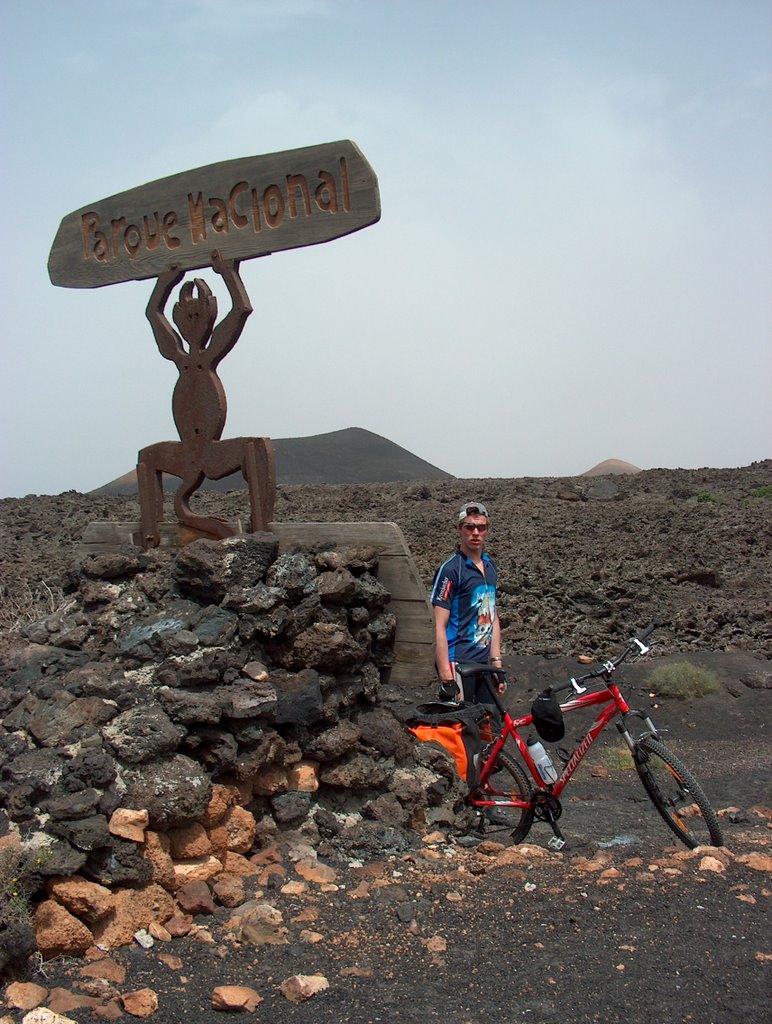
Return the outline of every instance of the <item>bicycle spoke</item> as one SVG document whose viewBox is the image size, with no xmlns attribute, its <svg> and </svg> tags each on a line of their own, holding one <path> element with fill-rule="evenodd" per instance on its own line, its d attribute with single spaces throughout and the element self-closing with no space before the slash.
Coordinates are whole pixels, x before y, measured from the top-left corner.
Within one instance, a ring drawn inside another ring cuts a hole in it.
<svg viewBox="0 0 772 1024">
<path fill-rule="evenodd" d="M 717 817 L 701 788 L 692 775 L 681 763 L 660 741 L 647 737 L 639 743 L 636 768 L 648 795 L 671 830 L 686 845 L 692 848 L 702 845 L 723 846 L 723 838 Z"/>
</svg>

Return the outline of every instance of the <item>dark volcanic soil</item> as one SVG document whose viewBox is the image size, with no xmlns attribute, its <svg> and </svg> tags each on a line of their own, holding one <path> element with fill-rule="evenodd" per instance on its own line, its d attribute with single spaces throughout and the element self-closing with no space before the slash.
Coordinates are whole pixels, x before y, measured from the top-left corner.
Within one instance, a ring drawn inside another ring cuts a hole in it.
<svg viewBox="0 0 772 1024">
<path fill-rule="evenodd" d="M 250 985 L 264 998 L 252 1018 L 279 1024 L 363 1024 L 437 1021 L 446 1024 L 677 1022 L 728 1024 L 767 1019 L 772 946 L 767 922 L 770 893 L 770 754 L 769 729 L 772 568 L 771 501 L 758 493 L 772 483 L 772 461 L 739 470 L 652 471 L 622 478 L 459 481 L 280 489 L 276 520 L 391 520 L 402 526 L 427 587 L 436 564 L 452 549 L 454 510 L 467 497 L 486 501 L 495 519 L 490 548 L 500 565 L 507 664 L 518 679 L 508 698 L 519 707 L 546 682 L 580 672 L 577 654 L 613 655 L 626 637 L 655 617 L 663 621 L 657 658 L 630 666 L 623 689 L 633 705 L 651 712 L 669 744 L 695 772 L 721 816 L 728 848 L 717 868 L 698 855 L 681 859 L 634 773 L 607 767 L 613 732 L 591 753 L 564 796 L 563 829 L 571 845 L 561 856 L 545 852 L 548 828 L 537 824 L 528 840 L 536 847 L 504 850 L 493 843 L 469 849 L 438 839 L 416 854 L 383 854 L 381 861 L 341 870 L 332 888 L 309 883 L 301 894 L 268 888 L 265 897 L 281 909 L 290 934 L 289 945 L 253 947 L 226 941 L 223 910 L 207 920 L 213 943 L 182 939 L 150 949 L 124 948 L 109 955 L 127 973 L 121 991 L 150 987 L 160 995 L 156 1024 L 211 1024 L 224 1018 L 211 1009 L 211 989 L 220 984 Z M 135 500 L 69 494 L 0 501 L 5 622 L 33 603 L 40 583 L 57 593 L 82 530 L 88 521 L 137 519 Z M 684 702 L 653 697 L 646 680 L 652 664 L 660 658 L 686 658 L 716 671 L 723 685 L 713 696 Z M 301 1004 L 288 1003 L 277 987 L 289 975 L 318 973 L 328 978 L 330 989 Z M 81 962 L 56 962 L 34 980 L 73 991 L 83 982 Z M 245 493 L 201 495 L 199 506 L 231 518 L 248 517 Z M 397 710 L 417 698 L 408 692 L 392 694 Z M 95 1019 L 82 1008 L 65 1014 L 78 1022 Z M 507 844 L 506 832 L 489 838 Z"/>
</svg>

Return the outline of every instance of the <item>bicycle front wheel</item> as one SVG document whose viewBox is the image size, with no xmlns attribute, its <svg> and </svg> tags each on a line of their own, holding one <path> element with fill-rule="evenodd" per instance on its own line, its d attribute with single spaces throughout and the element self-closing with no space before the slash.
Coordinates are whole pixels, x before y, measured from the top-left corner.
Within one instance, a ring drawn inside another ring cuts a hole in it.
<svg viewBox="0 0 772 1024">
<path fill-rule="evenodd" d="M 487 779 L 486 792 L 493 797 L 497 796 L 519 801 L 529 801 L 531 794 L 531 787 L 523 769 L 503 751 L 498 754 L 492 773 Z M 532 805 L 525 807 L 505 807 L 497 808 L 497 816 L 502 823 L 506 820 L 506 828 L 512 828 L 511 835 L 513 843 L 517 844 L 523 841 L 528 834 L 533 822 L 534 814 Z"/>
<path fill-rule="evenodd" d="M 651 737 L 646 737 L 637 743 L 636 769 L 646 791 L 657 810 L 673 833 L 689 848 L 706 845 L 723 846 L 724 841 L 718 818 L 699 784 L 691 773 L 683 764 L 663 743 Z"/>
</svg>

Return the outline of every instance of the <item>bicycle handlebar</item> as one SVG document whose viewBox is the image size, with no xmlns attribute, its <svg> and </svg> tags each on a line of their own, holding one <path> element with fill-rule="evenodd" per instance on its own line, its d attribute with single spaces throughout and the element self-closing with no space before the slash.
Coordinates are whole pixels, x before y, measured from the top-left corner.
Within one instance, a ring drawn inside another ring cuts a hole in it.
<svg viewBox="0 0 772 1024">
<path fill-rule="evenodd" d="M 654 631 L 657 628 L 658 624 L 655 620 L 650 625 L 645 628 L 637 637 L 632 638 L 632 643 L 636 640 L 643 641 L 647 639 Z"/>
<path fill-rule="evenodd" d="M 631 638 L 622 653 L 612 660 L 604 662 L 600 668 L 578 677 L 572 677 L 568 683 L 549 687 L 548 690 L 553 693 L 558 693 L 566 690 L 573 689 L 577 692 L 581 692 L 585 683 L 594 679 L 603 678 L 608 681 L 615 669 L 631 654 L 638 656 L 648 653 L 649 649 L 644 642 L 654 631 L 658 624 L 655 620 L 635 636 Z"/>
<path fill-rule="evenodd" d="M 604 678 L 607 682 L 617 666 L 632 654 L 639 656 L 648 653 L 649 649 L 644 642 L 658 626 L 656 619 L 636 635 L 631 638 L 623 651 L 615 659 L 604 662 L 600 668 L 589 672 L 579 677 L 572 677 L 566 684 L 554 685 L 546 688 L 546 692 L 557 693 L 572 689 L 579 693 L 586 687 L 582 685 L 594 679 Z M 485 665 L 475 666 L 465 666 L 468 675 L 481 675 L 492 700 L 500 712 L 504 715 L 504 708 L 490 681 L 490 676 L 506 683 L 506 671 Z"/>
</svg>

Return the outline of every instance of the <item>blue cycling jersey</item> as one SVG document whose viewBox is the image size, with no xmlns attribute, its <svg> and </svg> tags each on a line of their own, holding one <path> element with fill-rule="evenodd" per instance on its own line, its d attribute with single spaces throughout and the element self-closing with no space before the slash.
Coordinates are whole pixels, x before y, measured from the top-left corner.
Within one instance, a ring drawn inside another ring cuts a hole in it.
<svg viewBox="0 0 772 1024">
<path fill-rule="evenodd" d="M 435 576 L 431 594 L 431 605 L 448 609 L 450 614 L 446 629 L 448 643 L 449 659 L 452 663 L 469 661 L 487 663 L 492 639 L 496 608 L 497 570 L 495 564 L 486 553 L 482 554 L 483 572 L 459 550 L 440 566 Z"/>
</svg>

